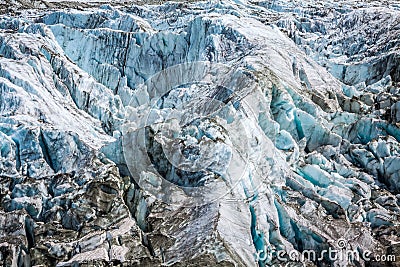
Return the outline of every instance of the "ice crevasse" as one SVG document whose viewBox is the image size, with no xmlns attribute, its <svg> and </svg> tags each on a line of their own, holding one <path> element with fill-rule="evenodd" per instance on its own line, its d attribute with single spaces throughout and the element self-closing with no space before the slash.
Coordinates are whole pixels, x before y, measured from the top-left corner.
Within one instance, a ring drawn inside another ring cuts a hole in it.
<svg viewBox="0 0 400 267">
<path fill-rule="evenodd" d="M 296 266 L 303 264 L 289 257 L 289 252 L 320 251 L 338 247 L 337 240 L 346 240 L 346 249 L 359 252 L 370 251 L 372 255 L 399 255 L 400 173 L 400 111 L 397 28 L 400 22 L 396 3 L 308 1 L 304 2 L 268 1 L 209 1 L 189 3 L 168 2 L 160 5 L 111 4 L 81 8 L 30 9 L 0 14 L 0 177 L 1 181 L 0 242 L 2 257 L 6 265 L 29 266 L 68 266 L 87 263 L 102 267 L 117 263 L 135 266 L 276 266 L 283 263 Z M 333 259 L 326 257 L 322 260 L 305 259 L 309 266 L 371 266 L 367 259 Z M 266 251 L 286 251 L 285 262 Z M 397 262 L 380 262 L 381 266 L 396 266 Z"/>
</svg>

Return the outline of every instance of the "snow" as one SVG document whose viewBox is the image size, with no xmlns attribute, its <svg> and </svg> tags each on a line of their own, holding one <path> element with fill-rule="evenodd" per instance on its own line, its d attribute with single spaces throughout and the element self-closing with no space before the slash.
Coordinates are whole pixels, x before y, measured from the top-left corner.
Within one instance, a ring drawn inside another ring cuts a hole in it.
<svg viewBox="0 0 400 267">
<path fill-rule="evenodd" d="M 0 23 L 0 174 L 8 179 L 1 188 L 4 192 L 3 209 L 11 214 L 23 211 L 36 223 L 24 235 L 34 232 L 46 247 L 41 253 L 27 236 L 21 245 L 35 249 L 36 261 L 56 256 L 58 266 L 89 260 L 109 262 L 113 259 L 158 265 L 163 262 L 187 265 L 190 258 L 212 266 L 222 262 L 246 266 L 276 264 L 273 258 L 256 263 L 253 255 L 266 246 L 286 250 L 321 249 L 350 231 L 368 242 L 349 240 L 354 248 L 373 251 L 384 246 L 372 233 L 381 226 L 398 227 L 399 201 L 391 201 L 400 190 L 400 149 L 398 69 L 395 57 L 396 31 L 382 27 L 382 20 L 396 26 L 399 10 L 379 7 L 379 3 L 313 1 L 220 1 L 207 2 L 93 7 L 84 10 L 66 9 L 50 10 L 44 14 L 38 10 L 35 18 L 1 15 Z M 381 36 L 372 35 L 365 24 L 368 19 L 383 32 Z M 47 237 L 42 227 L 54 227 L 55 237 Z M 385 50 L 384 43 L 395 44 Z"/>
</svg>

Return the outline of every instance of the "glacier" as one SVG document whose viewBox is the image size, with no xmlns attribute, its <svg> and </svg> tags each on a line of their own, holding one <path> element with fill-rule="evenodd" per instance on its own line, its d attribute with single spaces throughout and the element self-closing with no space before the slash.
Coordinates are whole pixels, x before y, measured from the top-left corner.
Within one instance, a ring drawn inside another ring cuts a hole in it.
<svg viewBox="0 0 400 267">
<path fill-rule="evenodd" d="M 38 2 L 5 1 L 0 10 L 0 200 L 0 261 L 6 266 L 343 266 L 400 266 L 400 96 L 399 43 L 400 7 L 396 1 L 286 1 L 276 0 L 236 1 L 215 1 L 147 3 Z M 291 254 L 312 250 L 319 254 L 328 249 L 344 249 L 361 253 L 370 252 L 370 258 L 348 258 L 294 259 Z M 395 255 L 394 260 L 377 261 L 379 255 Z"/>
</svg>

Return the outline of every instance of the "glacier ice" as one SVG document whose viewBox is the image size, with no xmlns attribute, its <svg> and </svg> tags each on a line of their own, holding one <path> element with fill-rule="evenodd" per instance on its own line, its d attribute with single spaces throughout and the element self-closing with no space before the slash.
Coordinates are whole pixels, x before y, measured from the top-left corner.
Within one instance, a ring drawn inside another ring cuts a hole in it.
<svg viewBox="0 0 400 267">
<path fill-rule="evenodd" d="M 133 266 L 275 266 L 281 263 L 276 254 L 266 255 L 265 248 L 287 252 L 313 250 L 319 252 L 336 245 L 331 243 L 343 238 L 354 251 L 369 251 L 373 254 L 398 252 L 400 240 L 400 127 L 398 43 L 399 7 L 395 2 L 329 1 L 263 1 L 169 2 L 157 5 L 69 3 L 82 8 L 64 8 L 53 3 L 53 10 L 31 5 L 17 14 L 9 4 L 0 9 L 0 199 L 1 255 L 6 265 L 70 266 L 76 264 L 107 266 L 118 263 Z M 308 266 L 370 266 L 371 262 L 361 259 L 340 261 L 326 258 L 319 262 L 308 259 Z M 295 266 L 300 263 L 286 257 L 286 262 Z"/>
</svg>

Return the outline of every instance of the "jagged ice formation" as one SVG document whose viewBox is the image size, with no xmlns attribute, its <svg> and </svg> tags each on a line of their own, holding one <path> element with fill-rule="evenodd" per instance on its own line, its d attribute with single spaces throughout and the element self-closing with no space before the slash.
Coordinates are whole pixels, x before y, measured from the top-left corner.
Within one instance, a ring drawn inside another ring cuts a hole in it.
<svg viewBox="0 0 400 267">
<path fill-rule="evenodd" d="M 397 2 L 265 1 L 210 1 L 190 3 L 169 2 L 159 5 L 112 4 L 68 9 L 65 4 L 48 9 L 31 9 L 0 15 L 0 177 L 1 181 L 0 242 L 1 259 L 8 266 L 71 266 L 75 264 L 139 266 L 277 266 L 284 263 L 274 254 L 266 255 L 265 248 L 289 252 L 309 250 L 321 251 L 339 246 L 334 241 L 345 239 L 348 250 L 400 256 L 400 97 L 399 40 L 400 11 Z M 333 259 L 326 257 L 322 260 L 305 259 L 307 266 L 398 266 L 400 262 L 370 262 L 363 259 Z M 287 266 L 302 266 L 286 255 Z"/>
</svg>

